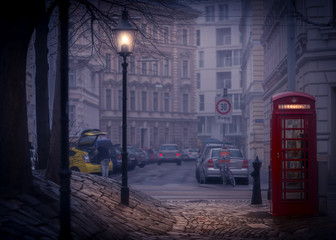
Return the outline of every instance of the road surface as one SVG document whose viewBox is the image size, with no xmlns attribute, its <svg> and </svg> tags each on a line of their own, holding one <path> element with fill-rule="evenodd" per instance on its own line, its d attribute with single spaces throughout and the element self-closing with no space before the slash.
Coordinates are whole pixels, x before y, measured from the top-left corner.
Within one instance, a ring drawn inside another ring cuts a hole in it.
<svg viewBox="0 0 336 240">
<path fill-rule="evenodd" d="M 226 199 L 251 199 L 253 186 L 252 185 L 252 178 L 249 185 L 243 185 L 238 182 L 234 188 L 230 185 L 222 184 L 218 181 L 213 181 L 208 184 L 202 184 L 198 183 L 195 177 L 195 161 L 188 161 L 182 163 L 181 167 L 174 163 L 164 163 L 160 165 L 152 164 L 147 165 L 143 168 L 136 167 L 134 170 L 128 172 L 128 182 L 130 187 L 141 191 L 155 198 L 162 200 L 193 200 Z M 262 198 L 267 200 L 267 192 L 268 184 L 261 184 L 262 192 Z M 121 173 L 110 175 L 111 178 L 121 182 Z"/>
</svg>

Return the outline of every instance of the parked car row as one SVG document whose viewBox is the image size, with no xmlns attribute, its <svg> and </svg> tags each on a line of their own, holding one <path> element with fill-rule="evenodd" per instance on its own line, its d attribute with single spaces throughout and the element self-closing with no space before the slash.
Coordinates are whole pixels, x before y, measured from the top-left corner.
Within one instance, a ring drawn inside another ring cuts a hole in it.
<svg viewBox="0 0 336 240">
<path fill-rule="evenodd" d="M 71 147 L 69 153 L 69 163 L 71 171 L 77 171 L 89 173 L 101 173 L 101 168 L 99 163 L 94 161 L 95 157 L 98 153 L 98 147 L 101 146 L 107 148 L 110 155 L 111 160 L 109 164 L 109 168 L 110 172 L 116 172 L 122 170 L 122 147 L 118 144 L 113 144 L 108 138 L 100 139 L 100 136 L 106 135 L 106 133 L 97 129 L 89 129 L 82 132 L 77 143 L 75 147 Z M 141 149 L 135 146 L 130 146 L 130 144 L 127 148 L 128 170 L 133 170 L 137 166 L 142 168 L 151 163 L 157 162 L 157 153 L 153 150 L 148 148 L 144 149 Z"/>
<path fill-rule="evenodd" d="M 215 143 L 205 144 L 200 153 L 199 157 L 196 161 L 196 173 L 195 173 L 197 181 L 202 184 L 206 183 L 213 178 L 221 180 L 219 161 L 224 154 L 221 153 L 228 152 L 228 156 L 226 160 L 233 175 L 235 179 L 242 179 L 246 185 L 249 183 L 249 174 L 248 161 L 245 159 L 241 150 L 233 146 L 229 146 L 221 144 Z"/>
</svg>

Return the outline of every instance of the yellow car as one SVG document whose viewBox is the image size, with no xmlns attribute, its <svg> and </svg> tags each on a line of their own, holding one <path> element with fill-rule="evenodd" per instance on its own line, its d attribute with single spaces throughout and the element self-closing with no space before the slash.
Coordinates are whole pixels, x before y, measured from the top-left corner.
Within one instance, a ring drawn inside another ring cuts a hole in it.
<svg viewBox="0 0 336 240">
<path fill-rule="evenodd" d="M 109 150 L 111 155 L 111 161 L 109 163 L 109 172 L 113 172 L 113 158 L 115 158 L 115 151 L 113 145 L 110 140 L 106 139 L 98 140 L 98 137 L 102 135 L 106 135 L 106 133 L 101 131 L 97 129 L 87 130 L 83 131 L 77 144 L 77 147 L 70 148 L 69 153 L 69 166 L 72 171 L 78 171 L 88 173 L 101 173 L 101 168 L 100 164 L 92 161 L 94 157 L 97 153 L 97 148 L 100 143 L 110 149 Z"/>
</svg>

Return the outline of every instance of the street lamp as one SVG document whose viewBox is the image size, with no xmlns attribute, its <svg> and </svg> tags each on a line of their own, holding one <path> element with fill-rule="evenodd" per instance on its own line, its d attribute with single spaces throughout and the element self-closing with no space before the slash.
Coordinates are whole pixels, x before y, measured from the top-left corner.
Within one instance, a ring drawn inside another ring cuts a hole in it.
<svg viewBox="0 0 336 240">
<path fill-rule="evenodd" d="M 122 74 L 122 85 L 123 89 L 122 96 L 122 176 L 121 199 L 121 203 L 128 206 L 129 204 L 129 192 L 127 170 L 128 172 L 127 145 L 127 66 L 126 57 L 133 53 L 135 32 L 137 31 L 128 20 L 128 12 L 125 8 L 122 13 L 122 19 L 118 23 L 116 27 L 113 31 L 115 38 L 116 42 L 117 52 L 123 59 L 123 63 L 121 64 L 123 69 Z"/>
</svg>

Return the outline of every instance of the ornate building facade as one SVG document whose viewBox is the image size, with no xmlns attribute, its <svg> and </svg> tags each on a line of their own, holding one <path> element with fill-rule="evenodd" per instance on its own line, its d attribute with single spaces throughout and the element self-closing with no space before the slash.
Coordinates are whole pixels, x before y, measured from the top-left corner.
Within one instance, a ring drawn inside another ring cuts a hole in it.
<svg viewBox="0 0 336 240">
<path fill-rule="evenodd" d="M 336 116 L 336 37 L 335 21 L 336 17 L 336 8 L 335 1 L 325 1 L 321 2 L 296 0 L 294 5 L 295 45 L 295 55 L 296 59 L 295 70 L 295 91 L 307 93 L 313 95 L 316 99 L 317 123 L 317 161 L 326 161 L 328 168 L 328 177 L 329 183 L 336 183 L 336 175 L 334 174 L 336 170 L 336 126 L 335 128 Z M 265 93 L 263 99 L 265 103 L 264 117 L 265 119 L 265 142 L 264 146 L 266 163 L 269 163 L 270 135 L 271 98 L 274 94 L 287 91 L 288 90 L 287 71 L 287 3 L 292 1 L 265 1 L 265 15 L 263 40 L 265 55 L 265 74 L 264 87 Z"/>
<path fill-rule="evenodd" d="M 141 32 L 137 37 L 134 53 L 127 58 L 128 65 L 127 84 L 127 136 L 128 144 L 134 145 L 144 148 L 152 148 L 157 149 L 162 143 L 177 143 L 181 148 L 188 147 L 197 147 L 196 87 L 195 68 L 195 25 L 193 21 L 177 21 L 173 23 L 159 25 L 137 19 L 137 25 Z M 80 48 L 87 44 L 88 38 L 83 35 L 72 45 L 70 59 L 69 82 L 69 103 L 70 133 L 75 137 L 81 131 L 88 128 L 98 128 L 107 132 L 108 138 L 115 144 L 122 143 L 122 74 L 121 59 L 113 48 L 104 48 L 100 49 L 100 58 L 88 58 Z M 143 41 L 150 41 L 154 44 L 157 51 L 150 52 L 144 46 Z M 130 16 L 136 16 L 135 12 L 130 11 Z"/>
</svg>

